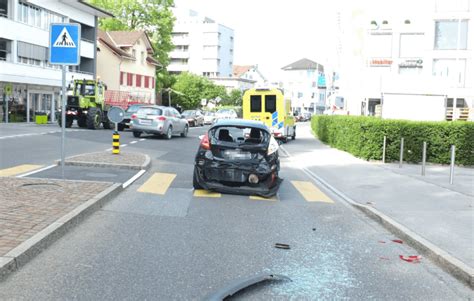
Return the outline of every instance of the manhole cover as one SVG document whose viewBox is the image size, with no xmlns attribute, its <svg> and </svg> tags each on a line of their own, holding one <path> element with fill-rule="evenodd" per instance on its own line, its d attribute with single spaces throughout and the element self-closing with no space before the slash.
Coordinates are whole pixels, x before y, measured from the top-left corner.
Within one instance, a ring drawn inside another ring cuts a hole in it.
<svg viewBox="0 0 474 301">
<path fill-rule="evenodd" d="M 88 173 L 85 175 L 89 177 L 102 178 L 110 178 L 117 177 L 117 175 L 116 174 L 108 173 L 100 173 L 94 172 L 92 173 Z"/>
</svg>

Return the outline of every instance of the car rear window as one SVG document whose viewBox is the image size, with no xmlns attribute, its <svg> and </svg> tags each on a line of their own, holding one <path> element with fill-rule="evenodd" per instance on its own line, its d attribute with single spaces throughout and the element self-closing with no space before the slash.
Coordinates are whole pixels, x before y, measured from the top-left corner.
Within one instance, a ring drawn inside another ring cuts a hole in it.
<svg viewBox="0 0 474 301">
<path fill-rule="evenodd" d="M 127 108 L 127 112 L 129 112 L 133 113 L 138 111 L 141 106 L 139 105 L 133 105 Z"/>
<path fill-rule="evenodd" d="M 162 110 L 158 108 L 150 108 L 146 107 L 148 108 L 140 108 L 137 112 L 137 113 L 139 116 L 154 115 L 162 115 Z"/>
<path fill-rule="evenodd" d="M 240 146 L 245 146 L 260 145 L 268 143 L 270 136 L 268 132 L 264 130 L 257 128 L 237 126 L 223 126 L 216 128 L 212 129 L 210 135 L 211 140 L 211 144 L 217 145 Z"/>
</svg>

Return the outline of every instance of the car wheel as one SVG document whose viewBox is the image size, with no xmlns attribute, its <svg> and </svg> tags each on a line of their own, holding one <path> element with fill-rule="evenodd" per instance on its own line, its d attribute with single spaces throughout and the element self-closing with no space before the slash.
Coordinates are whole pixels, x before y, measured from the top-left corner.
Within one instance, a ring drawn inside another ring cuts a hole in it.
<svg viewBox="0 0 474 301">
<path fill-rule="evenodd" d="M 135 138 L 139 138 L 141 136 L 141 132 L 135 131 L 133 131 L 133 135 Z"/>
<path fill-rule="evenodd" d="M 189 128 L 188 130 L 188 125 L 186 125 L 182 133 L 181 132 L 181 137 L 187 137 L 188 132 Z"/>
<path fill-rule="evenodd" d="M 294 127 L 293 134 L 291 138 L 293 140 L 297 139 L 296 138 L 296 127 Z"/>
<path fill-rule="evenodd" d="M 196 173 L 198 171 L 194 170 L 193 175 L 193 188 L 196 189 L 202 189 L 202 188 L 197 180 Z"/>
<path fill-rule="evenodd" d="M 74 119 L 72 116 L 66 116 L 66 125 L 65 123 L 66 128 L 70 128 L 72 126 Z"/>
<path fill-rule="evenodd" d="M 165 138 L 168 140 L 170 140 L 172 137 L 172 128 L 170 125 L 167 130 Z"/>
<path fill-rule="evenodd" d="M 125 127 L 125 125 L 123 124 L 118 124 L 117 128 L 119 132 L 120 131 L 124 131 Z"/>
</svg>

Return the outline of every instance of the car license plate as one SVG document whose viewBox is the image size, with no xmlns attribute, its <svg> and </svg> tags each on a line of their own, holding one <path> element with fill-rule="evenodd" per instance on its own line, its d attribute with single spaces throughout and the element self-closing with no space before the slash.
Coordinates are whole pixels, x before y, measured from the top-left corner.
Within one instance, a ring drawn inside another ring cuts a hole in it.
<svg viewBox="0 0 474 301">
<path fill-rule="evenodd" d="M 141 119 L 140 118 L 139 123 L 145 125 L 150 125 L 152 124 L 152 120 L 145 119 Z"/>
</svg>

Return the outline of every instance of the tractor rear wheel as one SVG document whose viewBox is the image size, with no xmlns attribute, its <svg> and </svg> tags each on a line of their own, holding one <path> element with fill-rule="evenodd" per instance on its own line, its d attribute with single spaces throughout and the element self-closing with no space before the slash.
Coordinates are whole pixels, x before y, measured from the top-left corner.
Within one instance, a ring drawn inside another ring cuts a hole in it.
<svg viewBox="0 0 474 301">
<path fill-rule="evenodd" d="M 90 129 L 97 129 L 100 127 L 101 119 L 101 112 L 99 108 L 93 107 L 91 108 L 89 108 L 87 116 L 87 127 Z"/>
<path fill-rule="evenodd" d="M 105 111 L 104 114 L 104 121 L 102 122 L 104 129 L 109 129 L 111 128 L 111 124 L 110 120 L 109 120 L 107 115 Z"/>
<path fill-rule="evenodd" d="M 84 114 L 83 114 L 77 119 L 77 123 L 79 127 L 83 128 L 87 127 L 87 116 Z"/>
</svg>

